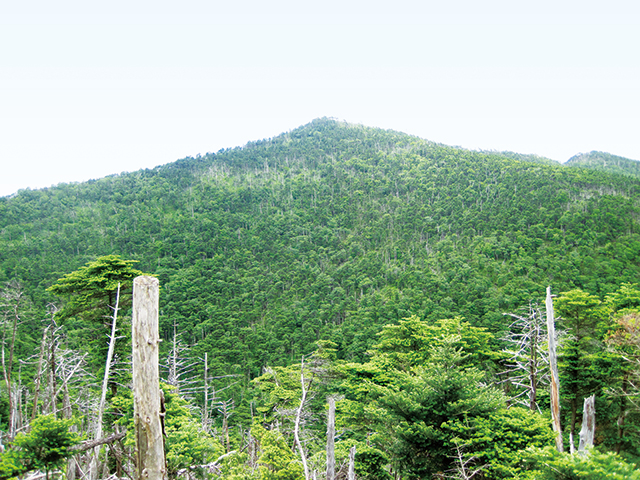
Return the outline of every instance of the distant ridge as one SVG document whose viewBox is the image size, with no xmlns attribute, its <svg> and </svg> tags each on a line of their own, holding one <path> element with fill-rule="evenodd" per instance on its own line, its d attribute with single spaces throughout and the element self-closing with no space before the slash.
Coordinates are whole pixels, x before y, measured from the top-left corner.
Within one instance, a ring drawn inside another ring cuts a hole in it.
<svg viewBox="0 0 640 480">
<path fill-rule="evenodd" d="M 564 165 L 570 167 L 580 167 L 637 177 L 640 177 L 640 161 L 634 160 L 604 152 L 592 151 L 591 152 L 578 154 L 570 158 Z"/>
<path fill-rule="evenodd" d="M 536 156 L 495 152 L 481 152 L 437 144 L 408 134 L 327 119 L 318 119 L 288 132 L 238 147 L 186 158 L 154 168 L 36 190 L 23 190 L 11 197 L 0 197 L 0 285 L 18 278 L 37 312 L 20 329 L 26 357 L 39 349 L 41 321 L 54 299 L 46 289 L 62 276 L 105 254 L 138 261 L 136 268 L 157 276 L 162 284 L 160 331 L 163 339 L 172 339 L 176 323 L 195 360 L 210 354 L 212 376 L 234 374 L 249 380 L 263 374 L 265 365 L 289 365 L 315 350 L 318 340 L 335 342 L 338 357 L 348 361 L 366 359 L 383 327 L 414 315 L 432 322 L 459 317 L 500 337 L 507 326 L 502 312 L 514 311 L 543 295 L 550 283 L 557 293 L 579 288 L 602 296 L 640 277 L 640 180 L 635 176 L 617 175 L 585 168 L 569 168 Z M 102 335 L 101 325 L 94 331 L 79 322 L 69 326 L 70 347 L 82 349 Z M 244 385 L 240 381 L 230 395 L 240 406 Z"/>
<path fill-rule="evenodd" d="M 515 152 L 507 151 L 491 151 L 481 151 L 484 153 L 498 155 L 515 160 L 528 162 L 535 163 L 540 163 L 548 165 L 559 165 L 560 162 L 539 155 L 533 154 L 523 154 Z"/>
</svg>

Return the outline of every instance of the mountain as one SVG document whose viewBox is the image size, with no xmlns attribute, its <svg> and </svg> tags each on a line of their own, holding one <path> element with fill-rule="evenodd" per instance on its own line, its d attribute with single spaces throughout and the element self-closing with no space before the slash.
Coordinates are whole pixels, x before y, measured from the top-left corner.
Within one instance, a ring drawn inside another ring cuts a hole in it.
<svg viewBox="0 0 640 480">
<path fill-rule="evenodd" d="M 483 151 L 483 153 L 493 154 L 521 161 L 537 163 L 541 163 L 549 165 L 559 165 L 559 162 L 548 158 L 533 154 L 522 154 L 514 152 L 508 151 Z"/>
<path fill-rule="evenodd" d="M 186 343 L 192 346 L 192 357 L 213 357 L 212 375 L 238 373 L 250 378 L 260 374 L 264 366 L 289 364 L 314 349 L 314 342 L 324 339 L 336 342 L 340 359 L 362 359 L 382 326 L 414 314 L 429 320 L 460 316 L 497 334 L 506 328 L 503 314 L 542 298 L 547 284 L 558 293 L 578 286 L 597 295 L 612 291 L 622 282 L 635 282 L 640 275 L 640 182 L 636 178 L 489 152 L 477 152 L 444 146 L 408 135 L 323 118 L 276 137 L 158 167 L 87 182 L 19 192 L 13 197 L 0 199 L 0 281 L 21 280 L 37 311 L 44 312 L 48 302 L 60 302 L 44 290 L 59 278 L 101 255 L 114 254 L 140 262 L 135 267 L 158 276 L 161 282 L 162 336 L 172 339 L 174 322 Z M 39 340 L 37 329 L 31 328 L 23 337 L 25 353 Z M 78 344 L 88 340 L 76 335 Z"/>
<path fill-rule="evenodd" d="M 565 165 L 569 167 L 580 167 L 620 174 L 640 177 L 640 161 L 630 159 L 603 152 L 592 151 L 588 153 L 575 155 L 568 160 Z"/>
<path fill-rule="evenodd" d="M 114 430 L 127 436 L 98 470 L 121 477 L 134 475 L 134 409 L 131 389 L 129 292 L 123 291 L 117 322 L 110 307 L 117 295 L 98 273 L 121 280 L 147 271 L 160 279 L 161 360 L 165 389 L 167 472 L 171 479 L 188 469 L 197 476 L 213 465 L 221 478 L 303 478 L 324 470 L 331 399 L 335 400 L 335 464 L 345 466 L 351 447 L 358 447 L 354 465 L 359 478 L 431 478 L 475 457 L 485 479 L 557 477 L 564 472 L 604 472 L 631 479 L 640 456 L 640 428 L 637 351 L 640 287 L 640 180 L 636 177 L 507 152 L 479 152 L 449 147 L 397 132 L 320 119 L 276 137 L 146 170 L 40 190 L 28 190 L 0 199 L 0 324 L 3 352 L 0 427 L 7 450 L 0 454 L 0 477 L 10 478 L 35 468 L 28 445 L 39 445 L 53 427 L 66 432 L 72 421 L 89 441 Z M 597 432 L 593 455 L 557 454 L 550 418 L 541 302 L 551 285 L 558 327 L 565 332 L 558 347 L 561 418 L 565 450 L 579 436 L 582 399 L 595 394 Z M 111 375 L 105 375 L 109 325 L 117 326 Z M 80 285 L 87 289 L 59 310 L 64 297 Z M 29 422 L 31 431 L 12 445 L 10 436 Z M 70 464 L 89 472 L 87 455 Z M 93 428 L 103 417 L 104 429 Z"/>
</svg>

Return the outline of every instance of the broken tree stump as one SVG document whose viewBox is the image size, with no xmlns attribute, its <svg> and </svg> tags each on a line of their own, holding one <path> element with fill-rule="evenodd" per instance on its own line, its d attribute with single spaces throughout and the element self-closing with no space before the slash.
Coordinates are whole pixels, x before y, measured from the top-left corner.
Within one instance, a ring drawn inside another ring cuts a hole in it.
<svg viewBox="0 0 640 480">
<path fill-rule="evenodd" d="M 582 426 L 579 436 L 579 445 L 578 452 L 585 452 L 587 447 L 593 447 L 595 432 L 595 394 L 584 399 L 583 417 Z"/>
<path fill-rule="evenodd" d="M 136 444 L 136 480 L 165 480 L 167 475 L 164 451 L 163 424 L 164 409 L 159 384 L 159 332 L 158 327 L 159 305 L 159 280 L 149 276 L 140 276 L 134 279 L 133 289 L 132 336 L 132 356 L 134 407 L 134 417 Z"/>
</svg>

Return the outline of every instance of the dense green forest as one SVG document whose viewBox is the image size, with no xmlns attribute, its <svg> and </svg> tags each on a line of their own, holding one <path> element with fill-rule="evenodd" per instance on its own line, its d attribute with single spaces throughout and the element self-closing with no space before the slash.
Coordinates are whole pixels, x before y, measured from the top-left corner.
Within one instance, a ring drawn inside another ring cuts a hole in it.
<svg viewBox="0 0 640 480">
<path fill-rule="evenodd" d="M 575 155 L 568 160 L 566 166 L 588 168 L 638 177 L 640 174 L 640 162 L 604 152 L 593 151 L 588 153 Z"/>
<path fill-rule="evenodd" d="M 153 274 L 160 279 L 162 351 L 167 388 L 174 435 L 167 445 L 172 476 L 182 467 L 210 463 L 232 450 L 213 471 L 198 470 L 196 474 L 242 478 L 308 478 L 300 459 L 306 455 L 309 470 L 322 471 L 327 397 L 336 398 L 337 453 L 342 462 L 355 444 L 358 478 L 430 478 L 455 469 L 455 452 L 483 469 L 473 478 L 554 478 L 539 465 L 579 470 L 578 463 L 598 462 L 620 472 L 640 458 L 640 434 L 635 377 L 639 371 L 636 309 L 640 306 L 640 180 L 615 168 L 622 161 L 602 163 L 600 170 L 573 160 L 565 166 L 534 155 L 470 151 L 438 144 L 407 135 L 323 118 L 280 136 L 146 170 L 39 190 L 24 190 L 0 200 L 0 282 L 3 286 L 3 384 L 0 411 L 1 429 L 10 432 L 10 410 L 18 408 L 24 425 L 37 414 L 61 411 L 66 398 L 84 398 L 68 405 L 79 432 L 91 436 L 91 418 L 105 366 L 111 298 L 50 286 L 102 258 L 124 271 Z M 513 363 L 511 338 L 520 325 L 504 313 L 539 319 L 547 285 L 557 295 L 563 428 L 572 431 L 577 443 L 584 397 L 596 393 L 597 434 L 591 459 L 554 454 L 545 377 L 542 373 L 534 409 L 517 407 L 519 390 L 513 373 L 504 375 Z M 127 365 L 127 285 L 132 275 L 125 274 L 121 323 L 105 420 L 107 431 L 123 431 L 131 420 Z M 304 456 L 294 444 L 293 418 L 301 398 L 301 381 L 310 383 L 311 398 L 304 405 Z M 121 472 L 122 454 L 132 447 L 129 436 L 120 447 L 110 446 L 105 472 Z M 38 402 L 36 391 L 56 388 L 56 375 L 64 375 L 62 365 L 81 365 L 72 376 L 57 379 L 67 389 Z M 47 362 L 53 374 L 37 378 Z"/>
</svg>

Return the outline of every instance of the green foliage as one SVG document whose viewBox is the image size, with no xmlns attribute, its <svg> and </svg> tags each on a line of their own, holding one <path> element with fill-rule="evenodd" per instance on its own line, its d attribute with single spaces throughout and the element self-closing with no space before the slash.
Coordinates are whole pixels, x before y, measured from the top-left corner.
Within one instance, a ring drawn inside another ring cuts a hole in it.
<svg viewBox="0 0 640 480">
<path fill-rule="evenodd" d="M 450 463 L 449 455 L 455 444 L 453 431 L 457 431 L 457 424 L 467 422 L 477 417 L 486 417 L 504 404 L 504 397 L 496 390 L 483 384 L 484 374 L 474 367 L 465 367 L 462 352 L 454 346 L 460 339 L 456 337 L 444 338 L 441 345 L 434 346 L 430 353 L 428 362 L 423 366 L 416 367 L 409 372 L 396 371 L 396 378 L 389 387 L 373 386 L 372 391 L 383 412 L 380 421 L 387 429 L 387 433 L 393 441 L 390 447 L 399 466 L 408 478 L 426 478 L 439 471 L 446 471 Z"/>
<path fill-rule="evenodd" d="M 31 429 L 29 433 L 19 433 L 14 440 L 10 449 L 0 455 L 0 478 L 10 478 L 34 470 L 49 471 L 61 467 L 66 459 L 74 453 L 69 448 L 79 443 L 80 437 L 69 429 L 75 420 L 58 420 L 53 415 L 39 416 L 31 424 Z"/>
<path fill-rule="evenodd" d="M 288 409 L 297 408 L 300 400 L 301 388 L 301 368 L 297 365 L 293 365 L 289 367 L 278 367 L 270 368 L 261 376 L 254 379 L 253 382 L 259 388 L 262 393 L 262 404 L 258 407 L 258 411 L 263 415 L 265 421 L 271 423 L 276 409 Z M 311 376 L 308 366 L 305 370 L 305 376 Z"/>
<path fill-rule="evenodd" d="M 67 299 L 64 307 L 55 315 L 55 319 L 63 321 L 70 341 L 68 346 L 89 352 L 88 360 L 93 370 L 101 373 L 103 369 L 108 343 L 103 341 L 104 328 L 112 325 L 117 300 L 118 300 L 120 329 L 126 331 L 128 325 L 122 314 L 131 303 L 131 288 L 133 279 L 144 273 L 133 268 L 134 260 L 124 260 L 116 255 L 106 255 L 98 258 L 57 280 L 47 291 Z M 125 335 L 125 341 L 116 342 L 115 357 L 124 358 L 130 353 L 129 341 L 130 335 Z M 117 375 L 117 381 L 110 379 L 112 391 L 116 392 L 118 383 L 125 383 L 127 374 L 120 371 Z M 117 299 L 119 284 L 120 286 L 120 295 Z"/>
<path fill-rule="evenodd" d="M 568 160 L 564 165 L 568 167 L 579 167 L 586 168 L 613 173 L 622 174 L 631 176 L 640 177 L 640 162 L 638 161 L 610 154 L 605 152 L 592 151 L 588 153 L 575 155 Z"/>
<path fill-rule="evenodd" d="M 326 385 L 331 376 L 331 363 L 335 355 L 334 343 L 329 341 L 321 341 L 317 343 L 318 348 L 304 360 L 304 364 L 295 364 L 288 367 L 270 367 L 265 369 L 265 373 L 259 377 L 255 378 L 252 382 L 260 391 L 261 397 L 256 409 L 262 416 L 263 424 L 280 425 L 281 431 L 292 430 L 294 418 L 292 412 L 299 407 L 302 393 L 301 376 L 303 375 L 308 397 L 313 399 L 304 406 L 308 410 L 312 409 L 316 411 L 324 408 L 323 399 L 326 395 L 321 394 L 326 391 Z M 319 401 L 313 401 L 314 396 Z"/>
<path fill-rule="evenodd" d="M 492 348 L 491 342 L 493 337 L 485 328 L 473 326 L 459 317 L 439 320 L 433 324 L 421 320 L 414 315 L 408 318 L 401 319 L 397 325 L 385 325 L 378 335 L 380 339 L 379 343 L 374 346 L 378 361 L 382 361 L 386 366 L 405 371 L 410 369 L 427 361 L 434 346 L 441 345 L 448 345 L 465 353 L 464 360 L 467 365 L 486 366 L 492 361 L 500 357 Z M 455 338 L 454 344 L 449 343 Z"/>
<path fill-rule="evenodd" d="M 606 312 L 601 307 L 602 302 L 597 296 L 587 293 L 580 289 L 574 289 L 563 293 L 554 300 L 554 308 L 558 314 L 562 316 L 563 324 L 570 328 L 572 333 L 580 340 L 591 332 L 597 321 L 605 316 Z"/>
<path fill-rule="evenodd" d="M 464 447 L 464 451 L 476 458 L 477 465 L 486 465 L 484 479 L 512 478 L 522 471 L 522 454 L 527 447 L 545 447 L 554 443 L 555 434 L 551 429 L 547 418 L 520 407 L 512 407 L 508 409 L 501 408 L 484 417 L 476 416 L 464 422 L 458 422 L 448 425 L 451 432 L 459 438 L 456 442 Z"/>
<path fill-rule="evenodd" d="M 190 409 L 188 403 L 182 398 L 175 394 L 170 386 L 162 383 L 161 387 L 164 393 L 166 410 L 165 419 L 165 449 L 169 477 L 174 479 L 178 470 L 194 466 L 207 464 L 217 459 L 224 452 L 221 443 L 205 432 Z M 133 416 L 133 398 L 130 389 L 119 393 L 112 401 L 112 405 L 121 416 L 117 423 L 127 427 L 127 435 L 125 439 L 125 444 L 133 448 L 135 444 L 135 430 Z M 203 476 L 203 471 L 198 473 Z"/>
<path fill-rule="evenodd" d="M 295 460 L 292 452 L 279 431 L 275 430 L 263 431 L 261 426 L 256 426 L 252 429 L 252 433 L 257 437 L 260 444 L 261 452 L 258 460 L 259 464 L 260 480 L 300 480 L 304 477 L 302 464 Z"/>
<path fill-rule="evenodd" d="M 363 480 L 391 480 L 391 476 L 386 468 L 390 461 L 389 456 L 380 449 L 366 443 L 352 440 L 337 442 L 335 446 L 336 470 L 340 466 L 344 466 L 348 465 L 349 452 L 352 445 L 356 447 L 355 463 L 354 465 L 357 478 Z"/>
<path fill-rule="evenodd" d="M 616 433 L 608 435 L 607 446 L 611 448 L 617 453 L 623 453 L 632 456 L 636 459 L 640 459 L 640 411 L 638 407 L 640 400 L 640 391 L 638 384 L 640 377 L 640 313 L 632 311 L 628 308 L 624 308 L 620 310 L 627 313 L 616 315 L 614 319 L 614 324 L 605 341 L 610 350 L 612 369 L 606 391 L 616 418 L 609 429 Z"/>
<path fill-rule="evenodd" d="M 523 478 L 535 480 L 640 480 L 640 472 L 635 465 L 627 463 L 618 455 L 611 453 L 603 453 L 593 450 L 584 455 L 576 454 L 560 453 L 552 447 L 547 447 L 543 449 L 530 448 L 525 453 L 530 471 Z"/>
<path fill-rule="evenodd" d="M 600 393 L 602 387 L 601 383 L 604 379 L 594 367 L 599 364 L 599 357 L 603 350 L 597 348 L 598 342 L 603 340 L 598 336 L 605 328 L 597 328 L 599 322 L 605 321 L 607 313 L 599 298 L 580 289 L 574 289 L 563 293 L 554 300 L 554 307 L 561 317 L 560 322 L 568 331 L 559 353 L 559 370 L 560 384 L 562 389 L 561 398 L 567 417 L 568 431 L 577 439 L 577 428 L 579 412 L 584 398 L 595 392 Z"/>
<path fill-rule="evenodd" d="M 121 295 L 121 306 L 125 306 L 127 289 L 131 287 L 132 281 L 136 276 L 143 275 L 141 271 L 132 268 L 135 260 L 122 260 L 118 255 L 105 255 L 70 273 L 61 278 L 46 290 L 52 293 L 66 298 L 67 302 L 64 307 L 58 314 L 59 319 L 66 319 L 75 315 L 91 313 L 97 311 L 104 315 L 112 314 L 109 307 L 114 307 L 118 285 L 120 285 Z"/>
<path fill-rule="evenodd" d="M 554 288 L 565 292 L 578 287 L 599 296 L 621 282 L 635 282 L 640 272 L 640 239 L 637 219 L 640 184 L 636 179 L 550 164 L 511 154 L 473 152 L 444 146 L 399 133 L 320 119 L 275 138 L 147 170 L 108 177 L 96 181 L 25 192 L 0 200 L 0 282 L 19 277 L 40 309 L 53 298 L 43 288 L 55 284 L 62 272 L 73 272 L 90 260 L 113 254 L 140 261 L 140 269 L 158 275 L 161 281 L 162 336 L 171 338 L 174 319 L 196 358 L 207 352 L 213 360 L 211 375 L 240 374 L 249 379 L 261 375 L 263 366 L 287 366 L 313 350 L 317 339 L 335 341 L 338 359 L 363 362 L 381 327 L 414 314 L 428 320 L 462 316 L 472 325 L 498 334 L 504 327 L 501 315 L 541 294 L 552 279 Z M 71 298 L 62 313 L 71 315 L 85 301 Z M 233 394 L 240 405 L 240 386 Z"/>
<path fill-rule="evenodd" d="M 224 452 L 221 444 L 203 431 L 202 427 L 190 413 L 184 400 L 174 395 L 170 395 L 168 401 L 164 401 L 168 412 L 165 418 L 166 446 L 166 457 L 169 476 L 173 478 L 178 470 L 208 463 L 219 457 Z"/>
<path fill-rule="evenodd" d="M 27 463 L 28 461 L 23 456 L 20 451 L 11 449 L 0 454 L 0 479 L 10 479 L 28 472 L 30 469 Z"/>
<path fill-rule="evenodd" d="M 258 455 L 256 465 L 248 465 L 246 454 L 237 454 L 226 460 L 223 472 L 224 477 L 233 480 L 247 480 L 251 479 L 266 480 L 299 480 L 304 479 L 303 466 L 295 456 L 282 435 L 277 429 L 268 430 L 255 423 L 251 429 L 251 433 L 258 447 Z"/>
<path fill-rule="evenodd" d="M 487 451 L 473 435 L 488 430 L 498 395 L 490 387 L 506 323 L 502 314 L 543 295 L 547 284 L 564 293 L 555 302 L 571 337 L 560 351 L 565 423 L 578 424 L 582 395 L 597 392 L 598 445 L 630 452 L 635 441 L 636 414 L 609 389 L 623 389 L 631 369 L 621 361 L 621 350 L 604 354 L 603 339 L 617 329 L 614 316 L 633 312 L 640 305 L 637 282 L 640 272 L 640 180 L 633 177 L 558 165 L 541 158 L 508 153 L 476 152 L 439 145 L 400 133 L 320 119 L 277 137 L 155 168 L 78 184 L 21 192 L 0 202 L 0 282 L 19 279 L 31 300 L 30 320 L 18 326 L 17 357 L 22 360 L 40 349 L 38 343 L 46 306 L 57 294 L 66 300 L 61 316 L 70 347 L 88 351 L 94 374 L 103 367 L 104 330 L 100 320 L 110 314 L 116 277 L 126 285 L 138 272 L 132 262 L 161 279 L 161 337 L 172 339 L 174 324 L 189 350 L 184 364 L 195 363 L 193 377 L 202 379 L 204 354 L 208 353 L 210 387 L 236 401 L 234 419 L 246 431 L 257 411 L 271 424 L 276 407 L 293 408 L 299 395 L 299 360 L 321 345 L 342 378 L 312 385 L 317 394 L 308 407 L 312 413 L 310 450 L 319 451 L 324 393 L 338 391 L 346 396 L 337 406 L 342 441 L 364 442 L 386 455 L 390 464 L 417 472 L 447 465 L 457 428 Z M 196 423 L 184 420 L 172 461 L 176 466 L 212 457 L 219 447 L 197 446 Z M 418 465 L 414 470 L 410 451 L 419 452 L 423 429 L 435 449 L 433 454 L 415 457 Z M 456 351 L 455 364 L 431 350 L 448 346 Z M 35 367 L 24 366 L 24 385 L 30 381 Z M 126 359 L 125 342 L 120 342 L 115 356 Z M 228 460 L 258 462 L 244 453 Z M 453 417 L 452 424 L 436 423 L 444 413 Z M 238 464 L 238 475 L 258 475 L 258 469 L 244 471 Z M 621 433 L 614 433 L 621 417 L 628 422 Z M 191 459 L 181 457 L 189 444 L 195 453 Z M 390 429 L 395 421 L 402 427 L 397 435 Z M 213 415 L 214 426 L 220 425 L 221 417 Z M 402 453 L 402 441 L 413 447 Z M 457 393 L 447 400 L 447 389 Z"/>
<path fill-rule="evenodd" d="M 605 296 L 605 304 L 608 309 L 610 314 L 614 314 L 618 316 L 628 313 L 637 312 L 640 307 L 640 290 L 638 284 L 626 283 L 622 283 L 616 291 L 610 293 Z"/>
</svg>

